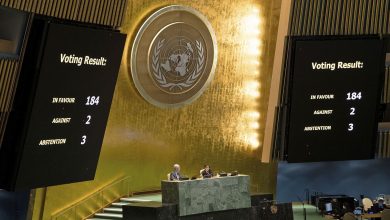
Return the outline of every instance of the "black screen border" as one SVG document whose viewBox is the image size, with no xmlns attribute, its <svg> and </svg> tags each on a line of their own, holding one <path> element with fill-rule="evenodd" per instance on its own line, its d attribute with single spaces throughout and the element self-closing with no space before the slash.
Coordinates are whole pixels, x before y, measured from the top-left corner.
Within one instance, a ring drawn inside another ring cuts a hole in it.
<svg viewBox="0 0 390 220">
<path fill-rule="evenodd" d="M 289 150 L 289 136 L 291 113 L 291 105 L 293 85 L 294 69 L 296 46 L 296 42 L 307 41 L 318 41 L 341 40 L 378 40 L 382 41 L 382 55 L 381 62 L 383 67 L 380 73 L 380 78 L 378 84 L 376 102 L 375 120 L 371 123 L 374 123 L 373 130 L 373 137 L 371 141 L 373 145 L 371 149 L 371 155 L 368 159 L 374 159 L 375 155 L 375 147 L 377 140 L 376 136 L 377 130 L 377 125 L 379 121 L 380 111 L 380 106 L 381 92 L 383 88 L 383 83 L 379 83 L 384 80 L 385 68 L 385 60 L 387 48 L 389 44 L 386 40 L 386 38 L 380 35 L 315 35 L 313 36 L 289 36 L 287 39 L 289 46 L 287 50 L 286 56 L 289 56 L 286 61 L 284 74 L 285 80 L 284 84 L 282 87 L 282 94 L 285 94 L 284 97 L 281 97 L 282 101 L 280 101 L 282 106 L 284 106 L 286 110 L 286 115 L 284 123 L 283 121 L 284 132 L 282 144 L 283 142 L 284 146 L 284 158 L 288 163 L 307 162 L 320 162 L 318 161 L 297 161 L 293 161 L 289 160 L 288 154 Z M 328 160 L 322 160 L 325 161 L 335 161 L 330 159 Z"/>
</svg>

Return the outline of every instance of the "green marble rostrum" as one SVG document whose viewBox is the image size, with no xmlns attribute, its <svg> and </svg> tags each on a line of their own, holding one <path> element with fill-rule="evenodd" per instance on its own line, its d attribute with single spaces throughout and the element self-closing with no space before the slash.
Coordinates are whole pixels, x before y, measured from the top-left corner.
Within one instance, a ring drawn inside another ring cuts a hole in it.
<svg viewBox="0 0 390 220">
<path fill-rule="evenodd" d="M 183 216 L 208 212 L 245 208 L 249 208 L 251 204 L 249 188 L 250 179 L 248 175 L 237 175 L 239 176 L 218 177 L 207 179 L 200 179 L 184 181 L 161 181 L 162 193 L 162 202 L 165 203 L 178 204 L 178 212 L 180 216 Z"/>
</svg>

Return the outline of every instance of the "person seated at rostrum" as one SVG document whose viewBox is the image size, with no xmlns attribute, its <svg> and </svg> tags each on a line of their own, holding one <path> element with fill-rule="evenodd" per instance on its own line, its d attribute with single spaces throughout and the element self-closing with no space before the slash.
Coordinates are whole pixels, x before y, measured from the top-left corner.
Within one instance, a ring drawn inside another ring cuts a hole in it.
<svg viewBox="0 0 390 220">
<path fill-rule="evenodd" d="M 181 179 L 180 170 L 180 165 L 178 164 L 174 164 L 173 166 L 173 170 L 170 174 L 169 180 L 170 179 L 172 181 L 179 181 Z"/>
<path fill-rule="evenodd" d="M 376 203 L 374 203 L 371 209 L 375 211 L 376 212 L 380 212 L 384 210 L 385 209 L 390 208 L 390 207 L 385 204 L 384 203 L 384 198 L 380 197 L 379 197 Z"/>
<path fill-rule="evenodd" d="M 202 169 L 200 173 L 203 178 L 209 178 L 213 177 L 213 173 L 212 170 L 211 170 L 209 165 L 204 165 L 204 168 Z"/>
</svg>

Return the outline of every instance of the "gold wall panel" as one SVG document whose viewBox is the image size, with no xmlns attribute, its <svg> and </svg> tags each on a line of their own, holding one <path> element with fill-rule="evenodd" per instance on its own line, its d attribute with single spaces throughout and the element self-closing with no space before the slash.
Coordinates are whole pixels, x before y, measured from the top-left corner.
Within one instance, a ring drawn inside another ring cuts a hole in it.
<svg viewBox="0 0 390 220">
<path fill-rule="evenodd" d="M 280 0 L 240 0 L 201 0 L 197 1 L 177 0 L 158 1 L 154 0 L 128 1 L 121 31 L 128 34 L 128 39 L 124 54 L 100 157 L 94 182 L 93 181 L 49 187 L 43 193 L 43 189 L 37 190 L 33 219 L 39 219 L 40 214 L 44 219 L 49 219 L 55 213 L 71 205 L 115 179 L 125 176 L 131 176 L 131 191 L 141 191 L 159 188 L 161 179 L 165 179 L 173 164 L 178 162 L 182 167 L 182 173 L 191 176 L 199 174 L 199 170 L 206 162 L 216 171 L 237 171 L 251 175 L 252 190 L 260 192 L 274 192 L 276 185 L 276 164 L 264 164 L 260 162 L 271 76 L 273 59 L 280 9 Z M 178 109 L 160 109 L 146 102 L 138 93 L 131 79 L 129 57 L 133 38 L 139 25 L 152 11 L 170 4 L 179 4 L 192 7 L 198 10 L 208 18 L 216 33 L 218 46 L 218 62 L 214 79 L 203 95 L 192 104 Z M 90 8 L 85 11 L 93 14 L 95 9 Z"/>
</svg>

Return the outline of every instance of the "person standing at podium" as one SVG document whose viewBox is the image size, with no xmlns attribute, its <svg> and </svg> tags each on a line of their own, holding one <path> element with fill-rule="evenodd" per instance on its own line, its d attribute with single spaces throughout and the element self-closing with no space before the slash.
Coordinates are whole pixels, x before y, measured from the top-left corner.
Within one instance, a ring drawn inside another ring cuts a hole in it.
<svg viewBox="0 0 390 220">
<path fill-rule="evenodd" d="M 178 164 L 174 164 L 173 166 L 173 170 L 170 174 L 170 180 L 173 181 L 179 181 L 181 177 L 180 174 L 180 165 Z"/>
</svg>

